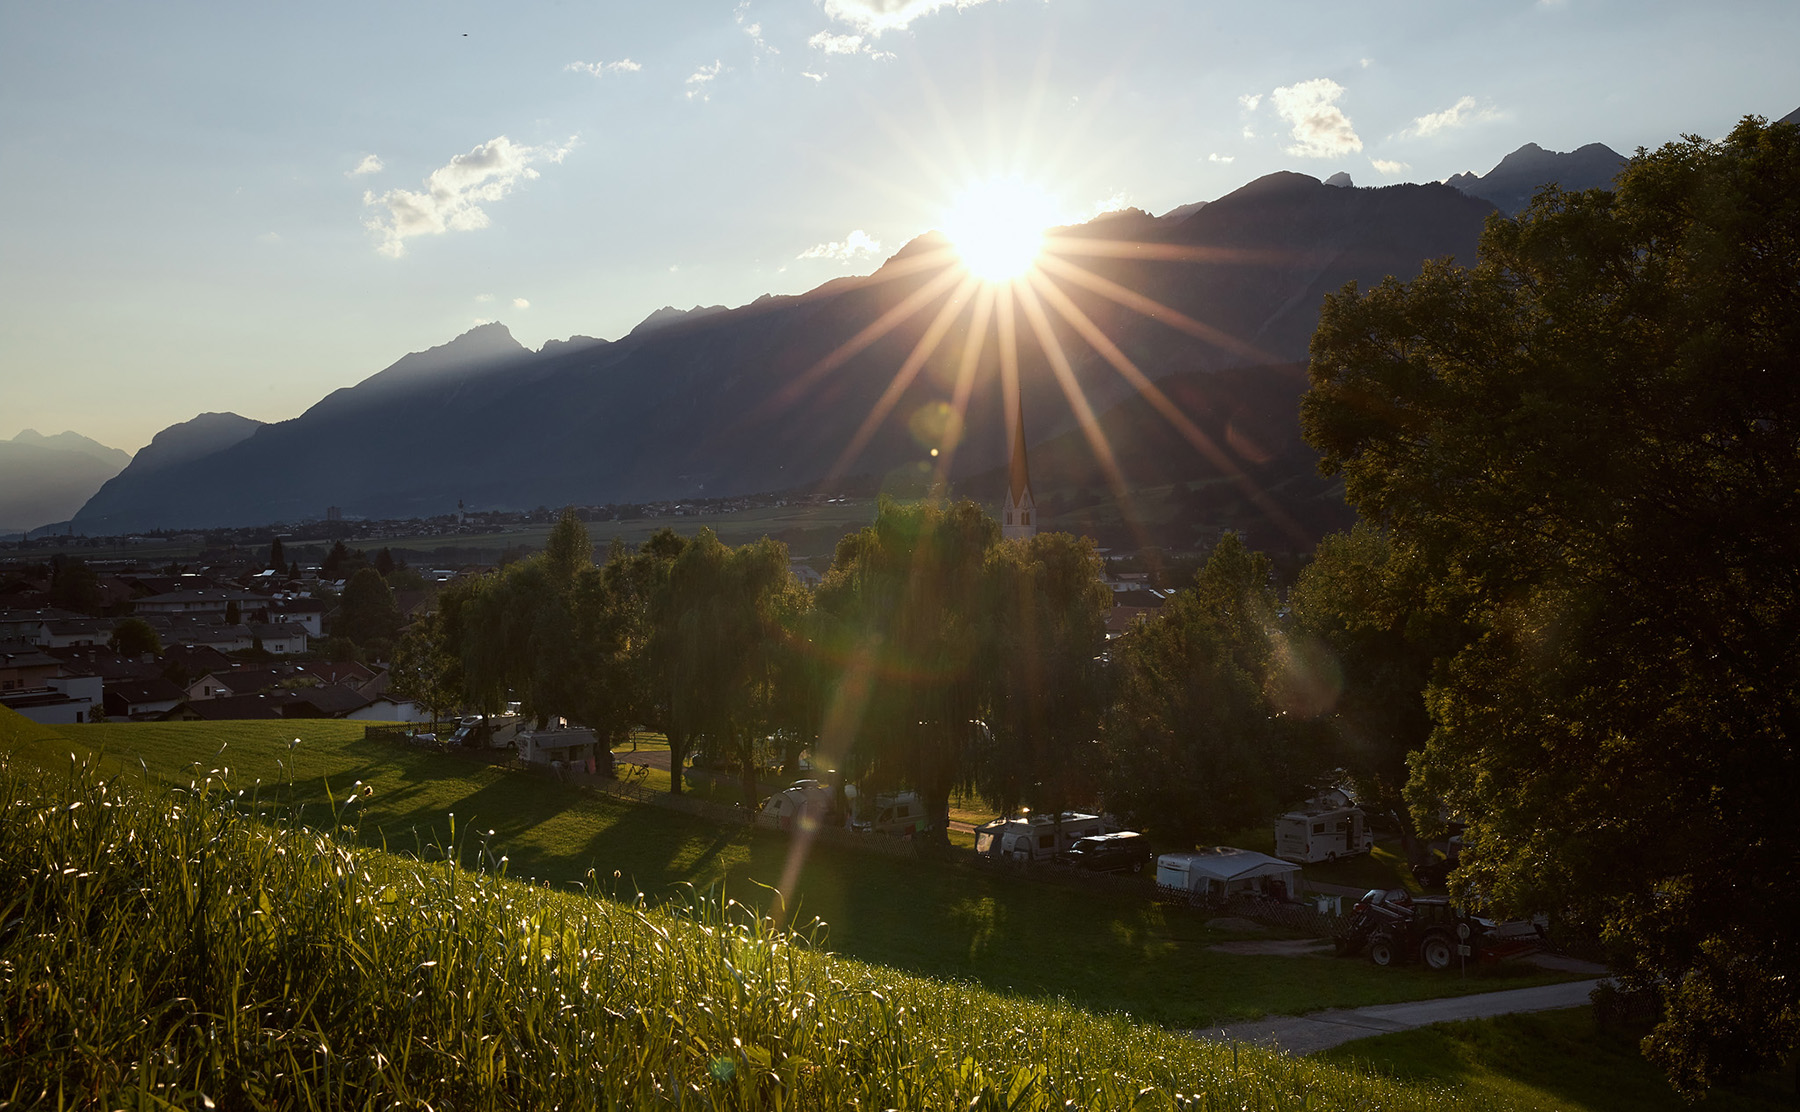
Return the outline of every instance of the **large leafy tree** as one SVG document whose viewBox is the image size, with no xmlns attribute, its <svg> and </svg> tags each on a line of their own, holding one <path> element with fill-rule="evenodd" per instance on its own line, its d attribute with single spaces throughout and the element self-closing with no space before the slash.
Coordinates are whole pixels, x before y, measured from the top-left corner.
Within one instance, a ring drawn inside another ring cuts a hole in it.
<svg viewBox="0 0 1800 1112">
<path fill-rule="evenodd" d="M 1268 557 L 1246 550 L 1237 534 L 1225 534 L 1190 587 L 1174 595 L 1156 617 L 1129 632 L 1113 649 L 1115 697 L 1106 731 L 1108 803 L 1173 842 L 1223 836 L 1260 823 L 1299 795 L 1329 762 L 1319 749 L 1320 734 L 1309 717 L 1281 710 L 1290 684 Z"/>
<path fill-rule="evenodd" d="M 1800 846 L 1792 803 L 1800 792 L 1800 290 L 1800 129 L 1747 119 L 1721 142 L 1691 138 L 1636 156 L 1611 192 L 1545 193 L 1517 221 L 1491 217 L 1475 268 L 1430 264 L 1417 280 L 1329 297 L 1314 342 L 1304 429 L 1359 510 L 1429 571 L 1467 584 L 1472 636 L 1440 661 L 1428 698 L 1434 726 L 1409 789 L 1422 822 L 1444 807 L 1470 821 L 1462 878 L 1490 898 L 1521 908 L 1553 909 L 1605 936 L 1631 982 L 1658 989 L 1665 1009 L 1645 1048 L 1682 1086 L 1699 1087 L 1789 1055 L 1800 1042 Z"/>
<path fill-rule="evenodd" d="M 1094 802 L 1099 793 L 1101 765 L 1098 735 L 1106 697 L 1103 656 L 1111 593 L 1101 578 L 1101 562 L 1091 540 L 1063 533 L 1039 533 L 1027 541 L 1003 542 L 988 550 L 986 616 L 987 735 L 975 777 L 984 797 L 1006 812 L 1022 804 L 1053 813 Z"/>
<path fill-rule="evenodd" d="M 854 775 L 873 787 L 912 785 L 933 822 L 932 836 L 946 838 L 950 795 L 957 786 L 970 783 L 992 655 L 983 635 L 983 602 L 987 594 L 987 556 L 999 540 L 999 526 L 971 501 L 944 507 L 927 502 L 904 503 L 883 499 L 874 524 L 841 540 L 817 599 L 831 652 L 840 663 L 840 677 L 826 709 L 820 747 L 829 761 L 843 754 Z"/>
</svg>

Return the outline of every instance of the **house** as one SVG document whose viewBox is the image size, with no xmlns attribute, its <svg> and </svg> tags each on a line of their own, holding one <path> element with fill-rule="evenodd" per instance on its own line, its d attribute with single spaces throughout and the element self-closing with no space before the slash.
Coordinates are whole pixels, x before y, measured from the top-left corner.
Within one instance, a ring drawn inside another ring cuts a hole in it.
<svg viewBox="0 0 1800 1112">
<path fill-rule="evenodd" d="M 299 665 L 284 664 L 249 668 L 235 666 L 210 672 L 189 684 L 185 696 L 191 700 L 203 700 L 266 692 L 279 687 L 294 689 L 318 685 L 318 678 Z"/>
<path fill-rule="evenodd" d="M 162 660 L 165 672 L 183 677 L 202 676 L 210 672 L 227 671 L 233 667 L 233 661 L 222 652 L 209 646 L 170 644 L 166 642 Z"/>
<path fill-rule="evenodd" d="M 283 708 L 283 715 L 289 717 L 345 718 L 370 705 L 370 700 L 362 696 L 352 687 L 341 684 L 330 684 L 294 690 L 295 698 Z"/>
<path fill-rule="evenodd" d="M 324 683 L 344 683 L 361 688 L 378 677 L 377 672 L 358 662 L 318 661 L 309 661 L 300 666 Z M 380 692 L 363 692 L 372 698 Z"/>
<path fill-rule="evenodd" d="M 36 640 L 39 645 L 52 648 L 106 645 L 111 639 L 115 623 L 111 620 L 82 617 L 76 618 L 47 620 L 40 625 Z"/>
<path fill-rule="evenodd" d="M 229 607 L 234 601 L 242 611 L 258 608 L 267 602 L 266 597 L 240 588 L 190 588 L 146 596 L 137 600 L 134 611 L 140 615 L 156 614 L 187 615 L 214 615 L 218 621 L 223 621 Z"/>
<path fill-rule="evenodd" d="M 107 719 L 140 719 L 159 718 L 176 708 L 186 697 L 182 687 L 165 678 L 156 677 L 152 679 L 111 681 L 104 685 L 103 705 Z"/>
<path fill-rule="evenodd" d="M 1166 601 L 1165 594 L 1148 588 L 1135 587 L 1122 590 L 1114 589 L 1113 604 L 1108 612 L 1106 620 L 1106 636 L 1109 641 L 1128 631 L 1133 623 L 1141 617 L 1147 620 L 1159 614 Z"/>
<path fill-rule="evenodd" d="M 44 688 L 48 680 L 62 674 L 64 663 L 36 645 L 20 642 L 0 643 L 0 693 Z"/>
<path fill-rule="evenodd" d="M 240 623 L 235 625 L 197 626 L 183 627 L 176 631 L 180 644 L 211 647 L 222 653 L 238 652 L 254 648 L 254 636 L 248 626 Z"/>
<path fill-rule="evenodd" d="M 65 672 L 59 662 L 57 674 L 43 677 L 40 685 L 0 690 L 0 704 L 34 721 L 47 725 L 76 724 L 92 721 L 96 705 L 102 703 L 103 683 L 99 676 Z"/>
<path fill-rule="evenodd" d="M 308 599 L 289 599 L 271 604 L 267 609 L 268 620 L 273 623 L 293 623 L 301 625 L 310 637 L 322 637 L 323 606 Z"/>
<path fill-rule="evenodd" d="M 45 607 L 30 609 L 0 609 L 0 642 L 22 641 L 37 643 L 42 624 L 48 621 L 84 619 L 87 615 L 56 608 Z"/>
<path fill-rule="evenodd" d="M 271 654 L 286 655 L 305 652 L 308 645 L 307 628 L 301 624 L 292 622 L 273 623 L 251 623 L 249 627 L 254 641 Z"/>
</svg>

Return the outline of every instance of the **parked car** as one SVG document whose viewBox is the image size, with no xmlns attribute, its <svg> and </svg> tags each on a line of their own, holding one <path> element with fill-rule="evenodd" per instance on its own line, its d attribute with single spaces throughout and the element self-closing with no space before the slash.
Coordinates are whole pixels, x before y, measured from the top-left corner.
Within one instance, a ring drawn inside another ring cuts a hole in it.
<svg viewBox="0 0 1800 1112">
<path fill-rule="evenodd" d="M 1121 872 L 1140 873 L 1152 859 L 1152 854 L 1142 834 L 1132 831 L 1119 831 L 1078 838 L 1058 859 L 1080 870 L 1100 872 Z"/>
</svg>

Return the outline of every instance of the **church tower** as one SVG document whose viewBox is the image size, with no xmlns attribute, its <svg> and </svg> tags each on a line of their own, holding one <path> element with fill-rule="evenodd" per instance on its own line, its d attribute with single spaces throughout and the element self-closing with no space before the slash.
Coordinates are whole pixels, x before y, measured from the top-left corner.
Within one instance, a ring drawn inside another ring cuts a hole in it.
<svg viewBox="0 0 1800 1112">
<path fill-rule="evenodd" d="M 1021 398 L 1017 408 L 1015 425 L 1012 431 L 1012 446 L 1008 488 L 1003 507 L 1002 536 L 1006 539 L 1028 539 L 1036 533 L 1036 515 L 1035 504 L 1030 485 Z"/>
</svg>

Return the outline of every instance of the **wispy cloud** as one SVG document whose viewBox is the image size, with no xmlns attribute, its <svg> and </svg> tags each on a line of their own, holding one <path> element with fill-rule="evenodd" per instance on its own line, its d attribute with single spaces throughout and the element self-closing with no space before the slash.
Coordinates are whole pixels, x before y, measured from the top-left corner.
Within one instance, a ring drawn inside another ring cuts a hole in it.
<svg viewBox="0 0 1800 1112">
<path fill-rule="evenodd" d="M 379 195 L 365 191 L 364 205 L 386 210 L 365 223 L 382 237 L 377 251 L 395 259 L 405 254 L 405 241 L 413 237 L 479 229 L 489 225 L 489 218 L 482 205 L 494 203 L 505 197 L 519 182 L 540 176 L 533 163 L 560 163 L 574 145 L 574 136 L 563 145 L 519 146 L 503 135 L 453 159 L 426 177 L 424 191 L 393 189 Z"/>
<path fill-rule="evenodd" d="M 346 172 L 347 176 L 362 176 L 379 172 L 383 169 L 383 164 L 380 158 L 373 154 L 368 154 L 353 168 Z"/>
<path fill-rule="evenodd" d="M 584 72 L 596 77 L 602 77 L 610 74 L 633 73 L 641 71 L 642 65 L 628 58 L 610 62 L 586 62 L 578 61 L 570 62 L 564 67 L 565 71 Z"/>
<path fill-rule="evenodd" d="M 1260 104 L 1262 99 L 1262 94 L 1246 94 L 1240 95 L 1237 99 L 1239 104 L 1244 110 L 1254 112 Z"/>
<path fill-rule="evenodd" d="M 515 309 L 526 310 L 530 308 L 530 303 L 528 299 L 520 297 L 512 299 L 512 305 Z"/>
<path fill-rule="evenodd" d="M 896 56 L 891 52 L 880 50 L 862 34 L 836 34 L 829 31 L 821 31 L 808 38 L 808 46 L 829 55 L 864 55 L 877 60 L 891 60 Z"/>
<path fill-rule="evenodd" d="M 817 73 L 809 71 L 801 71 L 801 76 L 810 79 L 816 83 L 821 82 L 825 79 L 825 75 L 821 73 Z"/>
<path fill-rule="evenodd" d="M 1370 162 L 1374 169 L 1383 174 L 1391 176 L 1403 173 L 1411 169 L 1410 164 L 1403 162 L 1372 158 Z"/>
<path fill-rule="evenodd" d="M 1208 162 L 1227 164 L 1231 163 L 1235 161 L 1235 155 L 1223 155 L 1216 152 L 1209 154 Z"/>
<path fill-rule="evenodd" d="M 709 85 L 723 70 L 722 62 L 716 59 L 710 66 L 701 66 L 686 79 L 687 89 L 685 95 L 689 100 L 698 99 L 705 102 L 710 99 Z"/>
<path fill-rule="evenodd" d="M 830 259 L 847 262 L 860 256 L 878 255 L 882 250 L 882 244 L 870 236 L 863 229 L 855 229 L 850 232 L 844 241 L 833 241 L 819 244 L 800 253 L 798 259 Z"/>
<path fill-rule="evenodd" d="M 1301 157 L 1325 158 L 1360 152 L 1363 145 L 1350 120 L 1335 104 L 1346 90 L 1326 77 L 1274 89 L 1271 98 L 1277 114 L 1290 125 L 1295 144 L 1286 148 L 1287 153 Z"/>
<path fill-rule="evenodd" d="M 1498 114 L 1493 108 L 1480 106 L 1472 96 L 1462 96 L 1455 104 L 1441 111 L 1417 117 L 1412 125 L 1400 133 L 1406 137 L 1430 137 L 1442 131 L 1460 128 L 1470 122 L 1494 118 Z"/>
<path fill-rule="evenodd" d="M 877 36 L 888 30 L 905 30 L 912 22 L 950 6 L 960 10 L 986 2 L 986 0 L 823 0 L 822 7 L 827 17 L 849 24 L 870 35 Z"/>
<path fill-rule="evenodd" d="M 751 0 L 740 0 L 734 11 L 734 19 L 739 27 L 752 41 L 758 53 L 779 54 L 779 50 L 765 41 L 760 21 L 749 21 L 748 14 Z"/>
</svg>

